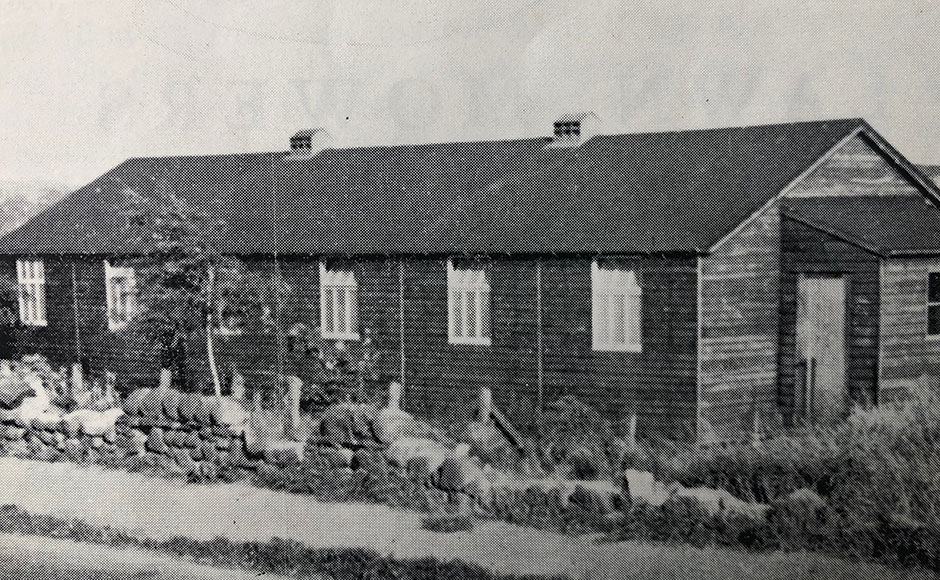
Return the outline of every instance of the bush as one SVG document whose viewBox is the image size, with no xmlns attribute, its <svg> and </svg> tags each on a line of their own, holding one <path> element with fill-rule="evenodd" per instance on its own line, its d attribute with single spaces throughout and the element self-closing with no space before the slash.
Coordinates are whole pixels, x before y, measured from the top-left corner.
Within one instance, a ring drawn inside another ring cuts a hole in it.
<svg viewBox="0 0 940 580">
<path fill-rule="evenodd" d="M 543 465 L 549 470 L 558 465 L 565 466 L 574 479 L 614 479 L 619 467 L 618 448 L 615 444 L 615 435 L 610 422 L 605 419 L 595 410 L 571 395 L 562 397 L 547 407 L 541 418 L 541 423 L 538 427 L 541 437 L 541 450 Z"/>
</svg>

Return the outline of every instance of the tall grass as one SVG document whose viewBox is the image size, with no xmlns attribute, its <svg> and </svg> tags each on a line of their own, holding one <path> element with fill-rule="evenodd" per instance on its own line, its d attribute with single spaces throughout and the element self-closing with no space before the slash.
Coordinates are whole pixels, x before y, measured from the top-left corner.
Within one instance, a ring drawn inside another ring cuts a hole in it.
<svg viewBox="0 0 940 580">
<path fill-rule="evenodd" d="M 940 525 L 940 395 L 935 381 L 921 379 L 909 392 L 905 399 L 868 409 L 855 408 L 845 422 L 829 427 L 808 428 L 804 433 L 782 434 L 756 446 L 741 444 L 700 448 L 689 446 L 667 453 L 648 450 L 641 458 L 659 478 L 691 486 L 704 485 L 723 488 L 744 499 L 768 502 L 801 488 L 809 488 L 823 496 L 833 507 L 861 520 L 870 521 L 886 518 L 903 518 L 928 525 Z"/>
</svg>

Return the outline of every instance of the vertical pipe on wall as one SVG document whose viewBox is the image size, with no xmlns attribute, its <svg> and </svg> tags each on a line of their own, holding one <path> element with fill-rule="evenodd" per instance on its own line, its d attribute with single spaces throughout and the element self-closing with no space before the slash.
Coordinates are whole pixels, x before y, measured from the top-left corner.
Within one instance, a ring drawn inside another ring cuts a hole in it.
<svg viewBox="0 0 940 580">
<path fill-rule="evenodd" d="M 696 259 L 696 371 L 695 392 L 696 396 L 694 426 L 694 441 L 702 442 L 702 410 L 703 400 L 702 396 L 703 380 L 703 366 L 702 361 L 703 349 L 703 259 L 700 254 Z"/>
<path fill-rule="evenodd" d="M 282 281 L 278 247 L 279 243 L 277 216 L 278 207 L 277 202 L 276 167 L 277 155 L 272 154 L 270 167 L 271 213 L 271 221 L 272 229 L 271 233 L 273 245 L 273 263 L 274 267 L 273 280 L 273 294 L 275 305 L 275 324 L 276 354 L 276 388 L 280 388 L 284 381 L 284 355 L 283 351 L 285 340 L 282 324 L 283 310 L 281 296 Z"/>
<path fill-rule="evenodd" d="M 75 263 L 71 262 L 71 288 L 73 312 L 73 316 L 75 339 L 76 362 L 81 362 L 82 357 L 81 353 L 82 351 L 80 330 L 79 321 L 79 316 L 77 292 L 77 276 Z"/>
<path fill-rule="evenodd" d="M 542 280 L 542 261 L 539 257 L 536 261 L 535 279 L 536 293 L 536 348 L 537 370 L 537 404 L 535 420 L 537 430 L 541 424 L 541 418 L 544 402 L 544 378 L 543 343 Z"/>
<path fill-rule="evenodd" d="M 398 264 L 399 298 L 399 328 L 400 350 L 400 379 L 399 381 L 402 386 L 406 386 L 405 375 L 405 320 L 404 297 L 404 260 L 400 258 Z"/>
</svg>

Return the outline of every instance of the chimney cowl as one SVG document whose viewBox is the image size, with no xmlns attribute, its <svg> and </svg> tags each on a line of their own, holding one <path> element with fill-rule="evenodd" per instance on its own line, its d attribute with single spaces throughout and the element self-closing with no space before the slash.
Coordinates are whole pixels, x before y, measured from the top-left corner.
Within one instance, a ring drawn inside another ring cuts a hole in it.
<svg viewBox="0 0 940 580">
<path fill-rule="evenodd" d="M 599 133 L 600 125 L 600 119 L 596 114 L 590 111 L 567 113 L 563 114 L 557 118 L 553 125 L 553 136 L 549 147 L 575 147 L 588 140 Z"/>
<path fill-rule="evenodd" d="M 290 139 L 290 143 L 291 157 L 308 157 L 313 156 L 330 147 L 333 140 L 329 132 L 320 126 L 319 128 L 305 129 L 298 130 Z"/>
</svg>

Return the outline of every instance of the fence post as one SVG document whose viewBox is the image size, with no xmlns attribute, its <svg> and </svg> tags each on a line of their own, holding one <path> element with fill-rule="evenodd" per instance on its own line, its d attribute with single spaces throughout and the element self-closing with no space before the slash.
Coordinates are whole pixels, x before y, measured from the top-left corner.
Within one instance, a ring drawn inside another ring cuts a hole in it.
<svg viewBox="0 0 940 580">
<path fill-rule="evenodd" d="M 388 391 L 388 402 L 386 408 L 393 410 L 400 410 L 400 402 L 402 390 L 402 385 L 399 383 L 394 381 L 389 384 Z"/>
<path fill-rule="evenodd" d="M 172 370 L 168 368 L 161 368 L 160 375 L 160 379 L 158 388 L 162 390 L 168 390 L 172 385 Z"/>
<path fill-rule="evenodd" d="M 493 405 L 492 404 L 492 390 L 486 386 L 482 386 L 480 390 L 479 399 L 479 410 L 478 421 L 481 423 L 489 423 L 491 417 Z"/>
<path fill-rule="evenodd" d="M 242 374 L 237 371 L 238 370 L 233 369 L 231 379 L 231 395 L 234 400 L 243 401 L 245 397 L 245 380 Z"/>
<path fill-rule="evenodd" d="M 112 403 L 116 401 L 116 374 L 110 371 L 105 371 L 104 380 L 104 399 Z"/>
<path fill-rule="evenodd" d="M 626 442 L 631 448 L 636 446 L 637 417 L 636 413 L 631 413 L 628 417 L 627 430 L 626 436 L 627 436 Z"/>
</svg>

